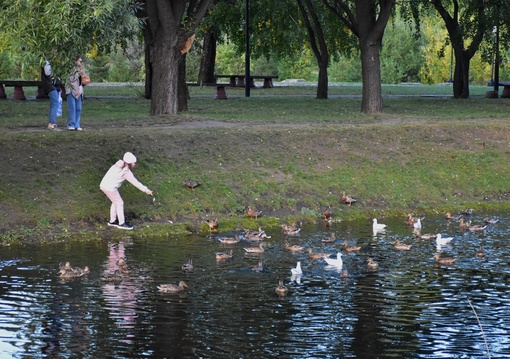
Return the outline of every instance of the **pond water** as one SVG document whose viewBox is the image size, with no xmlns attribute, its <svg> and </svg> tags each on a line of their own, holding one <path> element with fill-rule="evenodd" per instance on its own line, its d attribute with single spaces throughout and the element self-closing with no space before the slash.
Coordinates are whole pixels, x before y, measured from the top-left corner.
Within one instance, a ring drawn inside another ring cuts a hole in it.
<svg viewBox="0 0 510 359">
<path fill-rule="evenodd" d="M 441 217 L 424 219 L 422 233 L 437 232 L 454 238 L 450 244 L 437 248 L 434 240 L 417 239 L 402 218 L 383 218 L 378 221 L 388 225 L 386 232 L 373 234 L 371 220 L 332 223 L 328 228 L 323 223 L 302 228 L 299 236 L 285 237 L 279 229 L 269 230 L 264 253 L 247 255 L 243 248 L 256 246 L 256 243 L 221 244 L 217 239 L 229 234 L 131 240 L 128 232 L 122 242 L 100 240 L 90 242 L 2 247 L 0 251 L 0 357 L 23 358 L 50 357 L 103 358 L 265 358 L 278 356 L 284 358 L 488 358 L 485 339 L 491 355 L 495 358 L 510 358 L 510 250 L 508 244 L 510 231 L 508 217 L 497 216 L 501 220 L 482 231 L 460 231 L 458 221 L 448 221 Z M 286 242 L 330 254 L 343 253 L 343 268 L 350 274 L 346 278 L 337 267 L 328 267 L 324 260 L 310 260 L 307 252 L 290 252 L 284 247 Z M 78 267 L 90 266 L 91 273 L 78 279 L 63 280 L 57 275 L 59 263 L 66 261 Z M 101 279 L 116 269 L 119 257 L 124 257 L 130 269 L 119 283 L 107 283 Z M 177 283 L 182 280 L 189 286 L 183 292 L 172 294 L 159 293 L 157 286 L 163 283 Z M 438 250 L 442 256 L 453 256 L 457 261 L 452 265 L 437 265 L 433 256 Z M 214 253 L 231 250 L 233 259 L 218 262 Z M 281 278 L 289 293 L 282 298 L 274 292 Z M 300 260 L 304 274 L 297 278 L 291 278 L 291 270 Z M 397 251 L 392 244 L 397 240 L 413 246 L 409 251 Z M 348 253 L 343 248 L 343 240 L 361 247 L 360 251 Z M 369 271 L 365 262 L 371 256 L 380 264 L 377 271 Z M 184 272 L 180 267 L 191 259 L 194 266 L 193 272 Z M 337 240 L 331 244 L 322 241 L 335 232 Z M 486 256 L 480 259 L 476 254 L 482 243 Z M 483 216 L 472 215 L 472 223 L 481 224 Z"/>
</svg>

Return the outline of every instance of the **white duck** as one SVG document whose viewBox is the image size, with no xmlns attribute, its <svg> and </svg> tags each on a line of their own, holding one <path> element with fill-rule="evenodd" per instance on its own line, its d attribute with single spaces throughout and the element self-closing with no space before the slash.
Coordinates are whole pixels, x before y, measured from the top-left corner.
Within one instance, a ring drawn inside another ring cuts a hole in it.
<svg viewBox="0 0 510 359">
<path fill-rule="evenodd" d="M 374 218 L 373 221 L 373 229 L 374 231 L 378 231 L 385 230 L 386 226 L 386 224 L 382 224 L 378 223 L 376 218 Z"/>
<path fill-rule="evenodd" d="M 324 259 L 327 263 L 329 265 L 337 267 L 341 267 L 343 266 L 342 255 L 339 251 L 337 254 L 337 258 L 336 259 L 327 257 L 324 257 Z"/>
<path fill-rule="evenodd" d="M 296 266 L 295 268 L 291 268 L 291 273 L 294 275 L 301 275 L 303 273 L 301 267 L 301 262 L 298 261 Z"/>
<path fill-rule="evenodd" d="M 442 237 L 440 233 L 439 232 L 436 236 L 436 245 L 439 246 L 443 246 L 449 243 L 453 240 L 453 237 Z"/>
<path fill-rule="evenodd" d="M 413 222 L 413 227 L 418 230 L 422 229 L 421 219 L 419 218 L 418 217 L 414 223 Z"/>
</svg>

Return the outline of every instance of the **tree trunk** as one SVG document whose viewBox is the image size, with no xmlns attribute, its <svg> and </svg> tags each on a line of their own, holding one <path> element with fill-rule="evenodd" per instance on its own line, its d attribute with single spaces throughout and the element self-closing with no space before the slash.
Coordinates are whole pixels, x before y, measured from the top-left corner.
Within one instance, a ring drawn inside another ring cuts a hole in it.
<svg viewBox="0 0 510 359">
<path fill-rule="evenodd" d="M 465 99 L 469 98 L 469 75 L 470 59 L 464 50 L 460 49 L 461 50 L 455 50 L 455 60 L 454 79 L 453 86 L 454 98 L 459 99 Z"/>
<path fill-rule="evenodd" d="M 144 52 L 145 74 L 145 80 L 144 97 L 147 99 L 151 99 L 152 77 L 152 67 L 150 57 L 150 47 L 152 40 L 151 32 L 148 26 L 144 26 L 143 30 L 144 44 Z"/>
<path fill-rule="evenodd" d="M 215 34 L 210 30 L 205 32 L 203 42 L 203 48 L 200 66 L 198 82 L 199 84 L 210 83 L 214 83 L 216 80 L 214 74 L 215 70 L 216 50 L 217 40 Z"/>
<path fill-rule="evenodd" d="M 317 93 L 316 98 L 319 99 L 328 99 L 328 66 L 329 60 L 328 62 L 327 58 L 325 62 L 321 57 L 321 60 L 318 60 L 319 69 L 318 80 Z"/>
<path fill-rule="evenodd" d="M 152 43 L 150 56 L 152 68 L 152 78 L 156 80 L 152 82 L 150 116 L 165 114 L 178 114 L 178 94 L 179 72 L 179 58 L 182 56 L 177 48 L 178 36 L 174 35 L 168 34 L 161 30 L 154 38 Z"/>
<path fill-rule="evenodd" d="M 178 75 L 178 112 L 188 111 L 188 105 L 187 107 L 189 96 L 189 92 L 188 87 L 186 81 L 186 54 L 179 56 Z"/>
<path fill-rule="evenodd" d="M 380 43 L 368 41 L 360 38 L 362 70 L 362 81 L 363 85 L 362 96 L 362 103 L 361 112 L 369 114 L 370 113 L 378 113 L 383 111 L 382 89 L 381 82 L 380 55 Z"/>
</svg>

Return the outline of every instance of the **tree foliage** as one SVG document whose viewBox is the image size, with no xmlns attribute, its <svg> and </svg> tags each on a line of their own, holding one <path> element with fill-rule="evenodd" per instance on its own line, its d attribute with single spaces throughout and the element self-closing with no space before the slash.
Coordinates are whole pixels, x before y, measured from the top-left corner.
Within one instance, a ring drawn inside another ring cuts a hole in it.
<svg viewBox="0 0 510 359">
<path fill-rule="evenodd" d="M 1 0 L 0 25 L 0 31 L 4 37 L 3 45 L 5 49 L 17 54 L 18 60 L 27 69 L 21 76 L 29 76 L 31 72 L 38 74 L 39 66 L 46 60 L 51 60 L 55 73 L 66 73 L 74 62 L 75 57 L 88 53 L 97 54 L 109 49 L 117 42 L 122 42 L 138 30 L 137 22 L 134 16 L 133 2 L 128 0 Z"/>
</svg>

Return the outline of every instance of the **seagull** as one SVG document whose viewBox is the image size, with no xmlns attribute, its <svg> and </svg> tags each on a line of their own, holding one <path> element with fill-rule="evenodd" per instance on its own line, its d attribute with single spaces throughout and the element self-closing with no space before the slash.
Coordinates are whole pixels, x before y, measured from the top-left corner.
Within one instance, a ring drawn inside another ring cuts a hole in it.
<svg viewBox="0 0 510 359">
<path fill-rule="evenodd" d="M 294 275 L 299 275 L 303 273 L 301 267 L 301 262 L 298 261 L 296 266 L 295 268 L 291 268 L 291 273 Z"/>
<path fill-rule="evenodd" d="M 373 221 L 373 229 L 374 231 L 383 230 L 386 228 L 386 224 L 380 224 L 378 223 L 376 218 L 374 218 Z"/>
<path fill-rule="evenodd" d="M 436 245 L 439 246 L 443 246 L 447 244 L 453 240 L 453 237 L 445 237 L 443 238 L 439 232 L 436 236 Z"/>
<path fill-rule="evenodd" d="M 419 230 L 420 229 L 422 228 L 421 219 L 419 218 L 417 218 L 413 225 L 414 228 Z"/>
<path fill-rule="evenodd" d="M 343 266 L 342 255 L 339 251 L 337 254 L 337 258 L 336 259 L 327 257 L 324 257 L 324 259 L 327 263 L 329 265 L 337 267 L 341 267 Z"/>
</svg>

